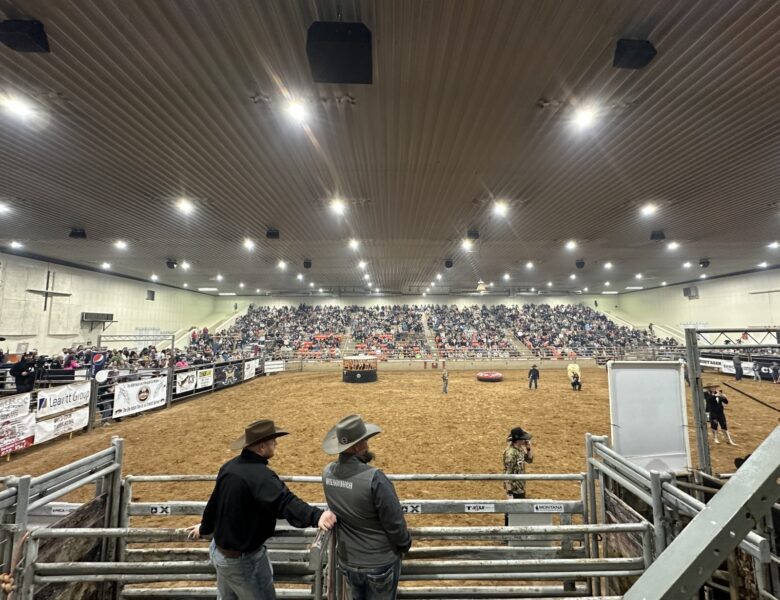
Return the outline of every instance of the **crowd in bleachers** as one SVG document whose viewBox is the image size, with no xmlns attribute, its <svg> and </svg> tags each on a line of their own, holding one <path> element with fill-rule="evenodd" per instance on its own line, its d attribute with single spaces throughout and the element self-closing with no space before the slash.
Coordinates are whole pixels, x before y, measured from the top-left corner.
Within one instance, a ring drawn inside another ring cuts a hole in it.
<svg viewBox="0 0 780 600">
<path fill-rule="evenodd" d="M 507 329 L 510 324 L 505 317 L 504 306 L 479 307 L 475 306 L 461 308 L 456 306 L 437 306 L 431 306 L 427 313 L 428 326 L 434 336 L 440 356 L 444 358 L 477 357 L 508 358 L 515 349 L 507 336 Z"/>
<path fill-rule="evenodd" d="M 421 307 L 402 305 L 367 307 L 351 307 L 352 336 L 355 342 L 355 352 L 359 354 L 368 354 L 383 358 L 411 359 L 418 358 L 430 358 L 434 355 L 432 349 L 426 340 L 422 318 L 423 312 Z"/>
</svg>

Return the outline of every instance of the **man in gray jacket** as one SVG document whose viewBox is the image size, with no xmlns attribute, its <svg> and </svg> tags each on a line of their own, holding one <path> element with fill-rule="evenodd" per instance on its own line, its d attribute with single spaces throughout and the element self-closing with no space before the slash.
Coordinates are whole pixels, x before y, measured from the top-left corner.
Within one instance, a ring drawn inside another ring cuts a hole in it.
<svg viewBox="0 0 780 600">
<path fill-rule="evenodd" d="M 323 485 L 327 503 L 338 519 L 337 538 L 337 554 L 339 566 L 350 585 L 353 600 L 391 600 L 395 598 L 399 580 L 402 554 L 408 552 L 412 542 L 406 524 L 403 511 L 393 485 L 382 471 L 367 464 L 375 457 L 369 450 L 368 439 L 380 433 L 381 429 L 376 425 L 364 422 L 360 415 L 351 415 L 344 418 L 328 432 L 322 446 L 326 454 L 339 455 L 338 461 L 328 464 L 323 471 Z"/>
</svg>

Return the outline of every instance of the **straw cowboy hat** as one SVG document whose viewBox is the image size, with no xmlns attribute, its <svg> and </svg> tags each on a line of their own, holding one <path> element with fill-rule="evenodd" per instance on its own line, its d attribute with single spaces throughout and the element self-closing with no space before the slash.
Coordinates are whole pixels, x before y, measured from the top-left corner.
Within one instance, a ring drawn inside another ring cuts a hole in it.
<svg viewBox="0 0 780 600">
<path fill-rule="evenodd" d="M 290 434 L 280 429 L 275 426 L 273 420 L 265 419 L 252 423 L 246 427 L 243 435 L 230 444 L 230 450 L 242 449 L 255 443 L 282 436 Z"/>
<path fill-rule="evenodd" d="M 351 415 L 341 419 L 327 434 L 322 444 L 323 451 L 328 454 L 339 454 L 363 440 L 374 436 L 382 432 L 380 427 L 374 424 L 364 422 L 360 415 Z"/>
</svg>

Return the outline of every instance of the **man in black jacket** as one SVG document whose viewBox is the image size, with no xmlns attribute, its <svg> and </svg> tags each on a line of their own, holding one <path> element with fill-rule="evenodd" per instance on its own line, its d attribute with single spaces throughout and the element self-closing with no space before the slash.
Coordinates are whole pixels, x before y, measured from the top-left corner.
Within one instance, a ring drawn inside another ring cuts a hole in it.
<svg viewBox="0 0 780 600">
<path fill-rule="evenodd" d="M 25 393 L 33 390 L 35 378 L 35 360 L 33 352 L 28 352 L 23 355 L 21 360 L 13 365 L 10 370 L 10 374 L 15 378 L 16 388 L 17 393 Z"/>
<path fill-rule="evenodd" d="M 718 426 L 722 429 L 726 437 L 729 444 L 736 445 L 729 434 L 724 408 L 728 401 L 717 386 L 705 386 L 704 397 L 706 403 L 705 407 L 713 434 L 713 439 L 716 444 L 720 443 L 718 435 Z"/>
<path fill-rule="evenodd" d="M 273 573 L 265 545 L 266 540 L 273 536 L 277 519 L 285 519 L 296 528 L 317 527 L 324 530 L 331 529 L 337 520 L 331 511 L 323 511 L 304 502 L 294 495 L 268 466 L 268 460 L 274 456 L 277 438 L 289 434 L 276 427 L 272 420 L 261 420 L 249 425 L 242 436 L 231 445 L 231 449 L 242 449 L 241 454 L 224 464 L 218 474 L 215 487 L 204 511 L 200 525 L 188 528 L 190 539 L 198 539 L 202 535 L 213 535 L 210 550 L 211 559 L 217 572 L 217 595 L 219 600 L 267 600 L 276 598 L 273 582 Z"/>
</svg>

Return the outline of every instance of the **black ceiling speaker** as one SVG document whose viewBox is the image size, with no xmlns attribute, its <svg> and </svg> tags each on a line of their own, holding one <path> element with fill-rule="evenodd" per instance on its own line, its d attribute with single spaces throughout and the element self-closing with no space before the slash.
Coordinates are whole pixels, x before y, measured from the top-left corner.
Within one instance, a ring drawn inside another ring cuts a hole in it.
<svg viewBox="0 0 780 600">
<path fill-rule="evenodd" d="M 0 22 L 0 41 L 5 45 L 11 49 L 18 52 L 29 52 L 46 53 L 50 51 L 48 40 L 43 23 L 33 20 L 7 20 Z"/>
<path fill-rule="evenodd" d="M 312 266 L 312 260 L 310 259 L 304 259 L 303 263 L 303 267 L 306 269 L 310 269 Z"/>
<path fill-rule="evenodd" d="M 710 266 L 710 260 L 707 258 L 701 258 L 699 262 L 699 266 L 702 268 L 706 268 Z"/>
<path fill-rule="evenodd" d="M 474 229 L 467 231 L 467 238 L 471 240 L 478 240 L 479 238 L 479 234 L 478 230 Z"/>
<path fill-rule="evenodd" d="M 453 260 L 451 259 L 446 259 L 444 262 L 444 263 L 445 268 L 449 268 L 448 269 L 453 267 Z"/>
<path fill-rule="evenodd" d="M 361 22 L 331 22 L 317 21 L 310 26 L 307 33 L 306 51 L 314 81 L 320 83 L 351 84 L 372 84 L 372 32 Z"/>
<path fill-rule="evenodd" d="M 266 233 L 266 237 L 269 239 L 280 239 L 280 231 L 274 228 L 269 228 Z"/>
<path fill-rule="evenodd" d="M 579 269 L 581 269 L 585 267 L 585 260 L 583 259 L 577 259 L 575 262 L 576 267 Z"/>
<path fill-rule="evenodd" d="M 170 269 L 176 269 L 178 265 L 176 260 L 174 259 L 167 259 L 166 262 L 166 266 Z"/>
<path fill-rule="evenodd" d="M 666 236 L 662 230 L 656 230 L 651 232 L 651 236 L 650 237 L 651 241 L 660 241 L 664 240 Z"/>
<path fill-rule="evenodd" d="M 69 235 L 70 238 L 79 239 L 86 239 L 87 237 L 86 231 L 82 228 L 71 228 Z"/>
<path fill-rule="evenodd" d="M 616 45 L 613 62 L 613 67 L 628 69 L 641 69 L 647 66 L 658 53 L 651 42 L 646 40 L 619 39 Z"/>
</svg>

